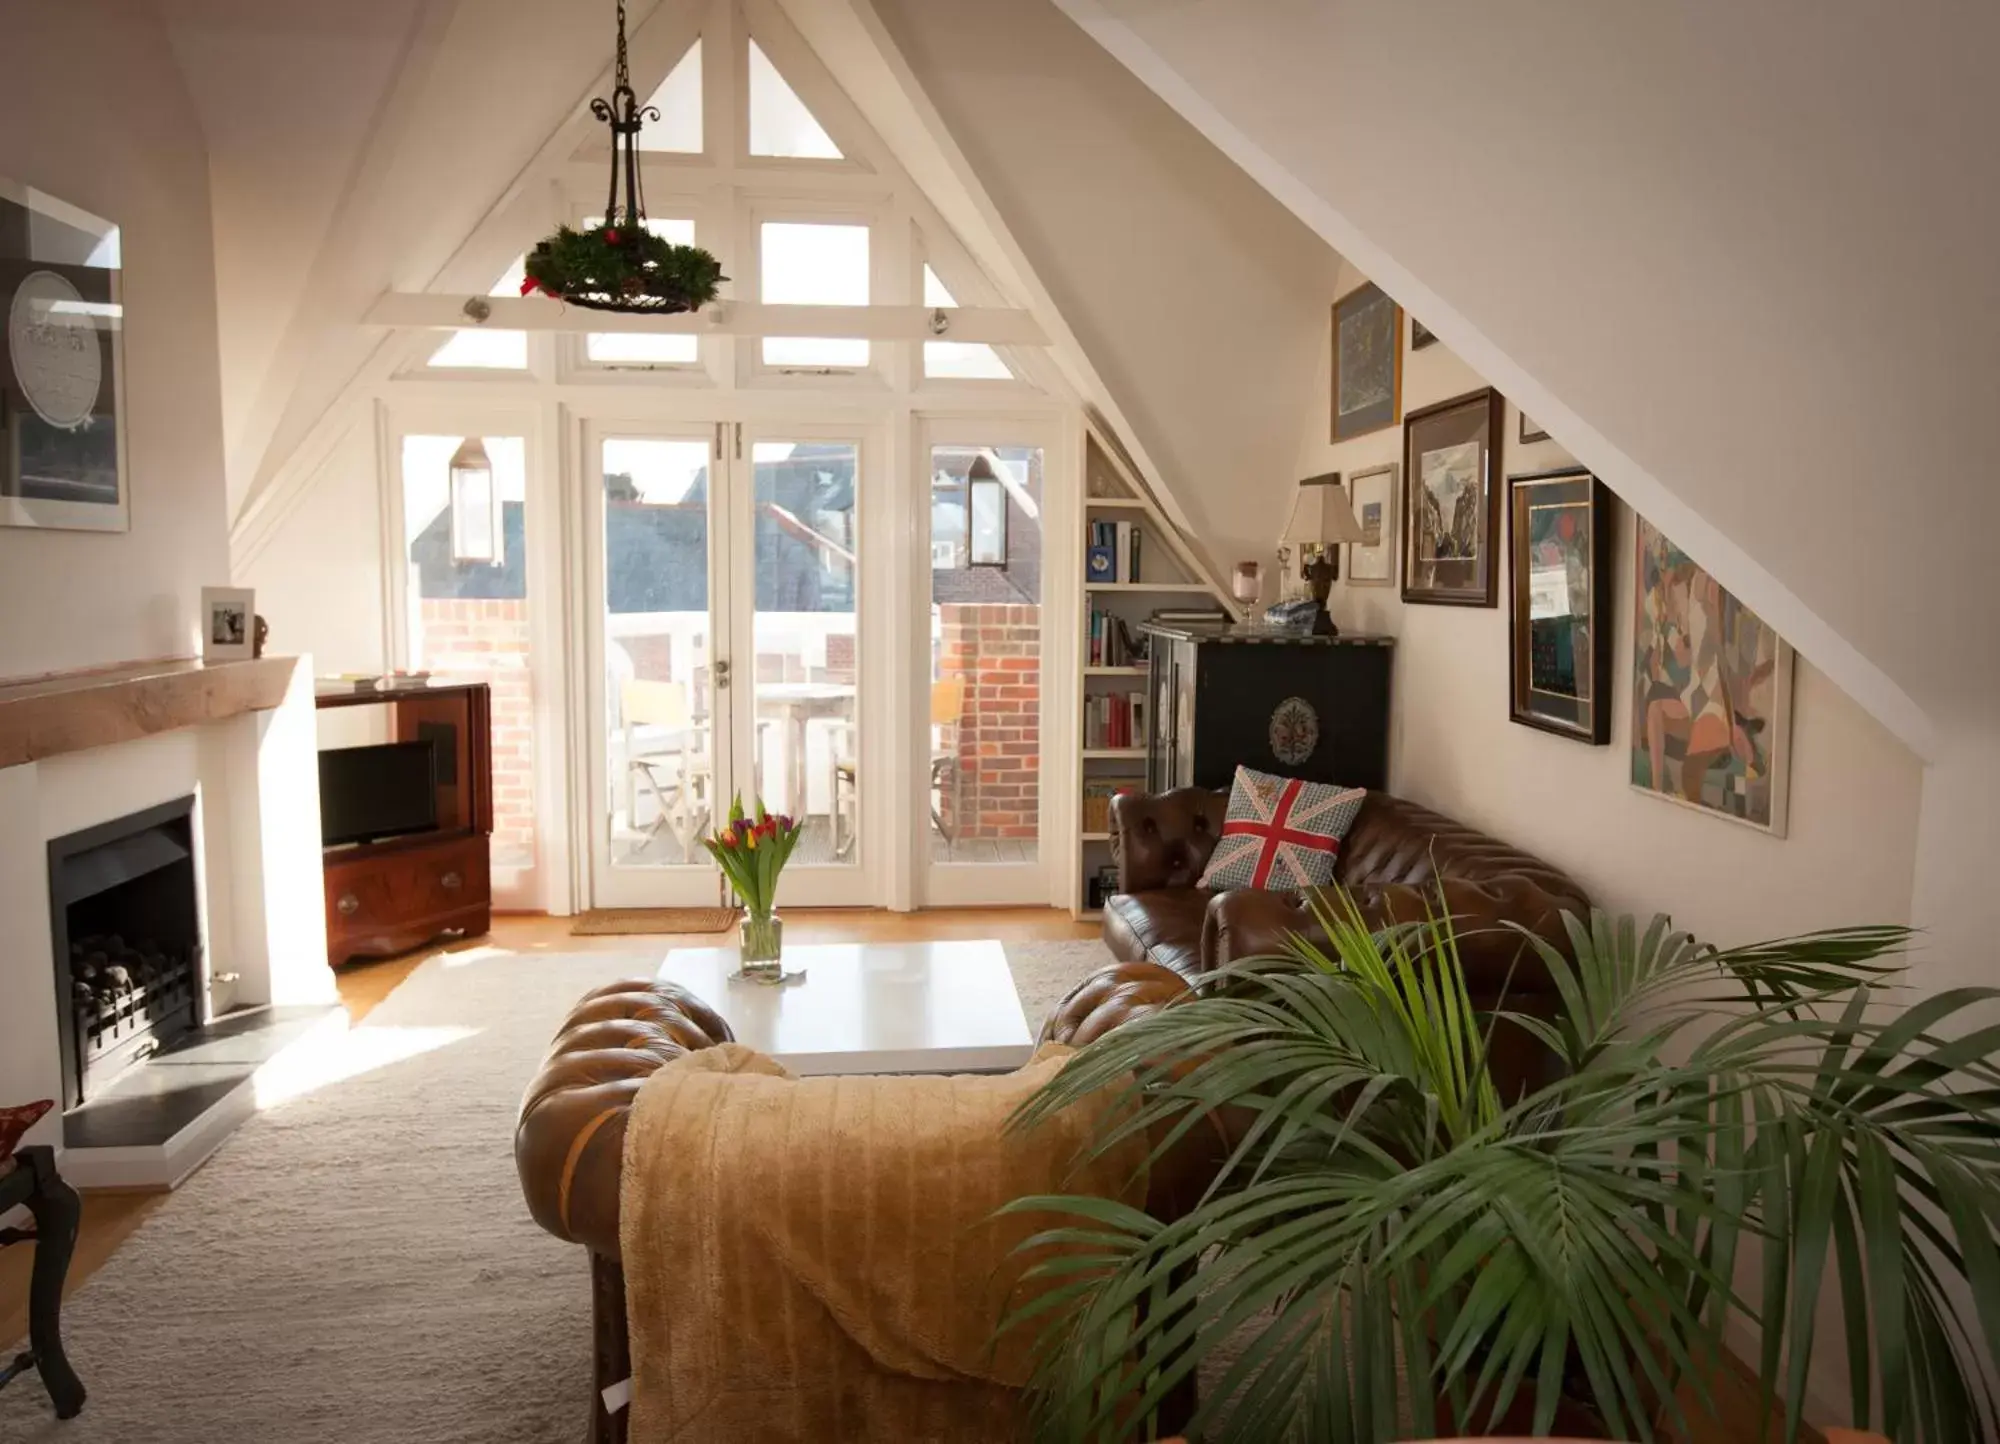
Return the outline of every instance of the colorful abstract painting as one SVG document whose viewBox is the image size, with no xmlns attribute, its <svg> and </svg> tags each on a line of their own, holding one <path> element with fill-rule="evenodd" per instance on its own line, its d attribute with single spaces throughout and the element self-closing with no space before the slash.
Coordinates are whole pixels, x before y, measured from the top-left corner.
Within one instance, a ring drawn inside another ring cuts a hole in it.
<svg viewBox="0 0 2000 1444">
<path fill-rule="evenodd" d="M 1764 622 L 1641 517 L 1636 525 L 1632 782 L 1640 790 L 1688 806 L 1711 811 L 1782 837 L 1785 831 L 1793 650 Z"/>
</svg>

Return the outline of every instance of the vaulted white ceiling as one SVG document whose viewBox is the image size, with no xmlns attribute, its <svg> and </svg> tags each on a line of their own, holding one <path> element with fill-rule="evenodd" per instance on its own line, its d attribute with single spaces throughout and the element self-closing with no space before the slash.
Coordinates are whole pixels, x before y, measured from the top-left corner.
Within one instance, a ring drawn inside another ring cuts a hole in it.
<svg viewBox="0 0 2000 1444">
<path fill-rule="evenodd" d="M 1696 0 L 1441 6 L 1386 0 L 1059 0 L 1142 79 L 1521 405 L 1920 752 L 1937 722 L 1990 714 L 2000 695 L 2000 597 L 1989 559 L 2000 513 L 1988 421 L 2000 388 L 2000 163 L 2000 94 L 1987 73 L 2000 45 L 2000 8 L 1989 4 L 1882 5 L 1872 0 Z"/>
<path fill-rule="evenodd" d="M 783 9 L 1009 297 L 1054 322 L 1081 364 L 1070 377 L 1080 395 L 1111 416 L 1193 528 L 1224 556 L 1275 536 L 1338 258 L 1044 0 L 871 5 L 865 0 L 785 0 Z M 483 220 L 509 204 L 537 152 L 599 87 L 609 56 L 611 0 L 348 0 L 157 0 L 209 140 L 215 202 L 231 513 L 266 487 L 383 341 L 359 320 L 381 292 L 490 281 L 440 274 Z M 683 0 L 629 0 L 635 37 L 657 12 L 669 27 Z"/>
</svg>

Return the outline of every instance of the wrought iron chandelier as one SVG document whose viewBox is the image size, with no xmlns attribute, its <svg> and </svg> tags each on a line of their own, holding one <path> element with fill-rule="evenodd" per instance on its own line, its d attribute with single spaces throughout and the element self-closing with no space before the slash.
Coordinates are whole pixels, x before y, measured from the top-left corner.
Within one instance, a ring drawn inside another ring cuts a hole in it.
<svg viewBox="0 0 2000 1444">
<path fill-rule="evenodd" d="M 661 118 L 656 107 L 640 105 L 630 83 L 625 0 L 618 0 L 614 86 L 610 98 L 593 99 L 591 113 L 608 126 L 613 140 L 610 179 L 603 221 L 582 232 L 564 225 L 527 255 L 522 295 L 538 292 L 575 305 L 598 310 L 661 314 L 692 311 L 714 299 L 723 276 L 717 257 L 702 248 L 674 244 L 654 235 L 646 223 L 638 141 L 645 122 Z"/>
</svg>

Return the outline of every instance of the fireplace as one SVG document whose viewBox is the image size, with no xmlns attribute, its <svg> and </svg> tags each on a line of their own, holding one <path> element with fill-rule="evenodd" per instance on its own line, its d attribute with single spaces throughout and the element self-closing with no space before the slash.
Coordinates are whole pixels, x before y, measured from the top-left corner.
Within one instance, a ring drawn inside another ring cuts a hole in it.
<svg viewBox="0 0 2000 1444">
<path fill-rule="evenodd" d="M 190 796 L 48 842 L 52 934 L 65 1110 L 102 1095 L 116 1077 L 201 1024 L 202 954 Z"/>
</svg>

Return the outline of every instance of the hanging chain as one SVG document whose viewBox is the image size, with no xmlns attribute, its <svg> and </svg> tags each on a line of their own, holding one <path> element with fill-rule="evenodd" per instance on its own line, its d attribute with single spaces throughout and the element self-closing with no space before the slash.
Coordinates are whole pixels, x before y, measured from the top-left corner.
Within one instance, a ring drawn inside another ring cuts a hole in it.
<svg viewBox="0 0 2000 1444">
<path fill-rule="evenodd" d="M 630 89 L 626 26 L 626 0 L 617 0 L 617 42 L 614 92 Z"/>
</svg>

